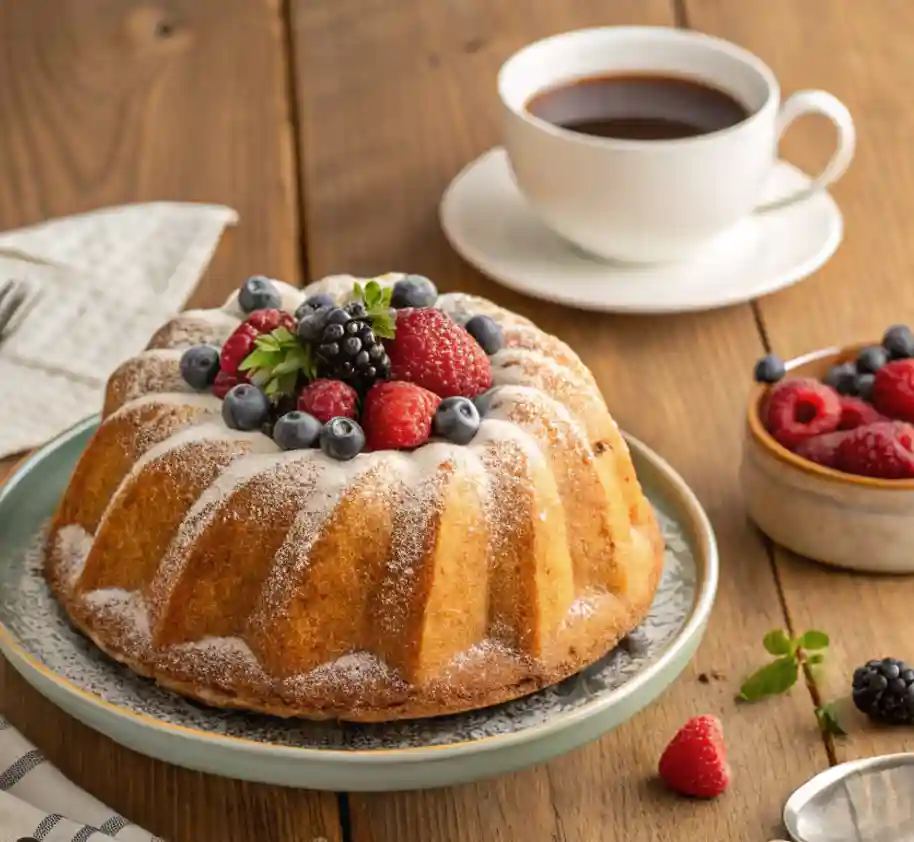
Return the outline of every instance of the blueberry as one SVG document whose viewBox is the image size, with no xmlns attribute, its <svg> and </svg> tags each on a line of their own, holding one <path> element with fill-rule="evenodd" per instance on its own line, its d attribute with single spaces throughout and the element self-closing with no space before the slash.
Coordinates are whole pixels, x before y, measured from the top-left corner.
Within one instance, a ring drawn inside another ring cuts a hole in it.
<svg viewBox="0 0 914 842">
<path fill-rule="evenodd" d="M 871 401 L 875 379 L 875 374 L 858 374 L 856 378 L 855 391 L 864 401 Z"/>
<path fill-rule="evenodd" d="M 871 346 L 863 349 L 858 356 L 856 363 L 857 371 L 862 374 L 873 374 L 888 362 L 888 351 L 881 345 L 879 346 Z"/>
<path fill-rule="evenodd" d="M 263 309 L 277 309 L 281 307 L 282 301 L 281 295 L 271 280 L 267 277 L 258 275 L 248 278 L 242 286 L 238 296 L 238 303 L 242 310 L 247 313 Z"/>
<path fill-rule="evenodd" d="M 497 388 L 492 388 L 475 397 L 473 401 L 480 417 L 484 417 L 488 412 L 491 406 L 492 401 L 497 392 Z"/>
<path fill-rule="evenodd" d="M 882 338 L 882 344 L 892 359 L 908 358 L 914 356 L 914 335 L 911 330 L 907 325 L 893 325 L 887 329 Z"/>
<path fill-rule="evenodd" d="M 855 395 L 857 390 L 857 372 L 855 363 L 847 362 L 832 367 L 827 374 L 823 382 L 843 395 Z"/>
<path fill-rule="evenodd" d="M 326 325 L 325 318 L 331 311 L 331 307 L 322 307 L 309 312 L 302 316 L 299 322 L 297 331 L 299 339 L 306 343 L 311 343 L 319 341 Z"/>
<path fill-rule="evenodd" d="M 478 315 L 471 318 L 464 327 L 483 349 L 488 356 L 494 354 L 503 347 L 503 338 L 500 326 L 490 317 L 483 315 Z"/>
<path fill-rule="evenodd" d="M 245 431 L 251 431 L 259 429 L 267 421 L 270 410 L 270 402 L 266 395 L 254 385 L 244 383 L 233 386 L 225 396 L 222 407 L 222 416 L 228 428 Z"/>
<path fill-rule="evenodd" d="M 480 426 L 480 418 L 478 410 L 472 401 L 464 397 L 456 396 L 446 398 L 440 403 L 433 417 L 432 425 L 434 434 L 457 444 L 466 444 L 474 437 Z"/>
<path fill-rule="evenodd" d="M 336 306 L 335 298 L 327 293 L 318 293 L 307 298 L 299 305 L 294 314 L 296 320 L 301 320 L 310 314 L 315 313 L 322 310 L 326 311 Z"/>
<path fill-rule="evenodd" d="M 778 356 L 774 354 L 769 354 L 759 359 L 754 370 L 754 378 L 756 382 L 771 384 L 775 383 L 782 379 L 786 374 L 786 368 L 783 360 Z"/>
<path fill-rule="evenodd" d="M 418 275 L 410 274 L 394 284 L 391 299 L 391 305 L 396 309 L 430 307 L 434 305 L 438 296 L 437 288 L 428 278 Z"/>
<path fill-rule="evenodd" d="M 353 458 L 361 452 L 365 445 L 365 435 L 359 424 L 354 420 L 344 417 L 336 417 L 330 419 L 323 427 L 320 436 L 320 448 L 328 456 L 337 460 L 345 461 Z"/>
<path fill-rule="evenodd" d="M 315 446 L 321 434 L 322 424 L 318 419 L 306 412 L 295 410 L 282 415 L 276 422 L 273 431 L 273 439 L 281 449 L 286 450 L 306 449 Z"/>
<path fill-rule="evenodd" d="M 347 313 L 345 309 L 338 307 L 333 307 L 327 314 L 325 318 L 325 325 L 331 325 L 336 324 L 342 326 L 351 320 L 351 316 Z"/>
<path fill-rule="evenodd" d="M 218 349 L 210 345 L 202 344 L 189 348 L 182 354 L 179 365 L 182 377 L 191 387 L 197 390 L 204 390 L 212 384 L 219 371 L 219 361 L 220 353 Z"/>
</svg>

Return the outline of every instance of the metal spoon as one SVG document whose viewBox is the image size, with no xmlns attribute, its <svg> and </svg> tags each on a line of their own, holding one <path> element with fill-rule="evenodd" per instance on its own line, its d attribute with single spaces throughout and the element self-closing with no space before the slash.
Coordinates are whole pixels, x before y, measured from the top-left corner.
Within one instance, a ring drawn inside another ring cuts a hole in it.
<svg viewBox="0 0 914 842">
<path fill-rule="evenodd" d="M 797 789 L 789 798 L 784 810 L 784 822 L 789 835 L 797 842 L 914 842 L 914 753 L 901 753 L 851 761 L 825 770 Z"/>
</svg>

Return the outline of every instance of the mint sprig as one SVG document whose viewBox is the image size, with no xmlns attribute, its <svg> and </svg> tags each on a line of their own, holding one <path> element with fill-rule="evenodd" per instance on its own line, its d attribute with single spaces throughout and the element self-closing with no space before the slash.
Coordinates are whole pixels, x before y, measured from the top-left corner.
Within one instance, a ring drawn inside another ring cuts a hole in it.
<svg viewBox="0 0 914 842">
<path fill-rule="evenodd" d="M 819 725 L 820 729 L 823 733 L 838 736 L 846 736 L 847 732 L 842 725 L 840 720 L 838 708 L 838 702 L 830 702 L 814 709 Z"/>
<path fill-rule="evenodd" d="M 362 301 L 368 313 L 367 317 L 376 336 L 385 339 L 392 339 L 395 334 L 395 315 L 390 306 L 393 287 L 382 287 L 377 281 L 371 280 L 364 287 L 358 282 L 354 282 L 353 293 L 355 299 Z"/>
<path fill-rule="evenodd" d="M 776 629 L 767 633 L 763 640 L 764 647 L 769 654 L 777 656 L 775 660 L 764 666 L 749 676 L 742 684 L 738 698 L 742 701 L 753 702 L 769 696 L 786 692 L 795 685 L 799 677 L 801 666 L 806 665 L 813 670 L 821 666 L 825 659 L 825 651 L 830 643 L 827 633 L 812 629 L 793 639 L 784 629 Z"/>
<path fill-rule="evenodd" d="M 250 372 L 251 382 L 261 388 L 269 397 L 294 393 L 300 376 L 312 381 L 316 376 L 316 364 L 310 347 L 302 345 L 296 336 L 284 327 L 279 327 L 274 330 L 255 339 L 254 350 L 239 364 L 239 370 Z"/>
</svg>

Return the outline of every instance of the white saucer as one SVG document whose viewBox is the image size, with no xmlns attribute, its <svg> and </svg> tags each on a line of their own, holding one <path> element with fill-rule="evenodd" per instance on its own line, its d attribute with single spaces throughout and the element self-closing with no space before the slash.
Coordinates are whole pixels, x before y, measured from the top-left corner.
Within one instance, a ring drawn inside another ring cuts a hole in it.
<svg viewBox="0 0 914 842">
<path fill-rule="evenodd" d="M 587 255 L 552 232 L 532 212 L 515 184 L 504 149 L 497 146 L 464 168 L 445 192 L 440 207 L 440 221 L 451 246 L 469 263 L 504 286 L 530 296 L 588 310 L 633 313 L 667 313 L 706 310 L 740 303 L 791 286 L 821 267 L 834 253 L 843 238 L 843 217 L 832 197 L 824 191 L 794 206 L 748 218 L 695 259 L 687 263 L 647 266 L 612 263 Z M 809 184 L 809 177 L 788 163 L 778 161 L 763 200 L 768 201 L 793 192 Z"/>
</svg>

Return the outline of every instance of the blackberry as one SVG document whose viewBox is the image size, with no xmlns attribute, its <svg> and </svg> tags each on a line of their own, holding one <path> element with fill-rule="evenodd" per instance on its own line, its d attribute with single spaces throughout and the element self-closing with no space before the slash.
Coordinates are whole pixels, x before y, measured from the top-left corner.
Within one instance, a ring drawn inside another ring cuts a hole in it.
<svg viewBox="0 0 914 842">
<path fill-rule="evenodd" d="M 854 670 L 852 695 L 855 706 L 870 718 L 892 724 L 908 724 L 914 721 L 914 669 L 909 668 L 904 661 L 891 658 L 872 660 Z"/>
<path fill-rule="evenodd" d="M 368 319 L 354 317 L 346 309 L 336 308 L 326 315 L 322 332 L 317 346 L 318 376 L 345 381 L 356 388 L 368 389 L 376 380 L 384 379 L 389 375 L 390 361 L 382 343 L 375 335 Z M 355 313 L 360 314 L 364 312 L 362 305 L 353 304 L 348 306 Z"/>
</svg>

